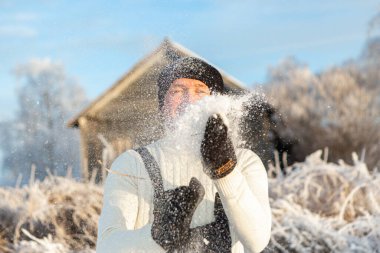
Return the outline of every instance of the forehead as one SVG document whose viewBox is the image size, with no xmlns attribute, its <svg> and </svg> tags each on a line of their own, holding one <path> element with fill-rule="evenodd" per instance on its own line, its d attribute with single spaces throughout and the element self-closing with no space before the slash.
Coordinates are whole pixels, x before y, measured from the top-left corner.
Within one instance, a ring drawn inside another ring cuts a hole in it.
<svg viewBox="0 0 380 253">
<path fill-rule="evenodd" d="M 206 84 L 199 80 L 186 78 L 180 78 L 175 80 L 174 80 L 170 88 L 180 87 L 183 88 L 203 88 L 208 89 L 208 87 Z"/>
</svg>

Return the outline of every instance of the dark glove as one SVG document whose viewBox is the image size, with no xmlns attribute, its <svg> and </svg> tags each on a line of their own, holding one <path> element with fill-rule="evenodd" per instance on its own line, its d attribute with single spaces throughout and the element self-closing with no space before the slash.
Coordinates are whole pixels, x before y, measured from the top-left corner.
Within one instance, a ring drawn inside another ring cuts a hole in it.
<svg viewBox="0 0 380 253">
<path fill-rule="evenodd" d="M 206 125 L 204 137 L 201 144 L 201 152 L 203 160 L 204 168 L 205 173 L 212 179 L 218 179 L 223 177 L 227 175 L 232 172 L 235 166 L 237 161 L 236 156 L 232 142 L 228 134 L 228 128 L 224 123 L 220 115 L 216 114 L 209 117 Z"/>
<path fill-rule="evenodd" d="M 228 219 L 224 211 L 222 203 L 218 193 L 217 192 L 215 196 L 214 213 L 215 221 L 208 224 L 191 229 L 190 234 L 191 238 L 186 248 L 189 251 L 183 251 L 186 252 L 216 253 L 231 253 L 231 244 L 232 244 L 228 222 Z"/>
<path fill-rule="evenodd" d="M 195 210 L 203 198 L 205 193 L 205 191 L 203 187 L 197 179 L 193 177 L 188 186 L 182 186 L 172 190 L 165 191 L 155 200 L 153 213 L 154 219 L 151 232 L 152 237 L 161 247 L 170 252 L 177 252 L 188 244 L 191 235 L 190 230 L 190 224 Z"/>
</svg>

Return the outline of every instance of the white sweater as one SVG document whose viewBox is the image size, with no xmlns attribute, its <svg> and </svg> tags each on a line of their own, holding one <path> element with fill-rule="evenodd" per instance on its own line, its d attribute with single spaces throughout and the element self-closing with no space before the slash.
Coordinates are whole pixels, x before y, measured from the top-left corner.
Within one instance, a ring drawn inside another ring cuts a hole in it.
<svg viewBox="0 0 380 253">
<path fill-rule="evenodd" d="M 214 199 L 216 191 L 220 194 L 224 209 L 228 217 L 232 241 L 232 252 L 261 252 L 269 242 L 271 226 L 271 213 L 268 196 L 268 183 L 266 171 L 259 157 L 250 150 L 240 149 L 236 150 L 238 161 L 236 166 L 232 173 L 221 179 L 212 180 L 203 172 L 200 158 L 190 154 L 180 153 L 175 148 L 161 140 L 146 147 L 155 159 L 160 167 L 165 190 L 171 189 L 184 185 L 188 185 L 191 177 L 195 177 L 201 182 L 205 189 L 205 195 L 195 212 L 192 221 L 191 227 L 207 224 L 214 220 Z M 128 176 L 113 173 L 109 174 L 105 182 L 104 191 L 104 199 L 102 211 L 99 221 L 98 230 L 97 253 L 157 252 L 165 252 L 151 237 L 151 226 L 153 219 L 153 189 L 150 179 L 139 154 L 133 150 L 129 150 L 119 156 L 112 165 L 111 170 L 128 175 Z"/>
</svg>

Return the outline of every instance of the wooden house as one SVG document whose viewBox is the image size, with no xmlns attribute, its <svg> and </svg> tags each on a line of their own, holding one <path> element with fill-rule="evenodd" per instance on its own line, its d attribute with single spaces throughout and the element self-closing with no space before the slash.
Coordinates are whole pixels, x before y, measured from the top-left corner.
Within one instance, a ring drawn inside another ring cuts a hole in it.
<svg viewBox="0 0 380 253">
<path fill-rule="evenodd" d="M 98 182 L 104 175 L 104 168 L 109 167 L 113 159 L 119 154 L 128 149 L 147 144 L 159 138 L 162 134 L 161 120 L 159 115 L 156 82 L 158 75 L 164 66 L 176 59 L 180 57 L 191 56 L 202 58 L 184 47 L 167 39 L 165 39 L 158 48 L 138 62 L 113 85 L 68 123 L 69 127 L 80 128 L 81 144 L 81 160 L 82 174 L 85 179 L 95 175 Z M 243 90 L 243 84 L 219 69 L 222 75 L 226 87 L 226 91 L 230 92 Z"/>
</svg>

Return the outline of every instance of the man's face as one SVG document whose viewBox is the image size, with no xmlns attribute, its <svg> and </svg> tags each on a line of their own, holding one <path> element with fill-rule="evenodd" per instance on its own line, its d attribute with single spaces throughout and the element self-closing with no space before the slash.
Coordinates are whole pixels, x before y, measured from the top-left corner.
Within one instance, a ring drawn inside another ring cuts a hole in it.
<svg viewBox="0 0 380 253">
<path fill-rule="evenodd" d="M 166 116 L 172 119 L 176 118 L 179 115 L 183 112 L 187 105 L 192 104 L 196 102 L 206 96 L 210 96 L 211 92 L 207 85 L 201 81 L 193 79 L 184 78 L 181 78 L 174 80 L 165 96 L 163 110 Z"/>
</svg>

